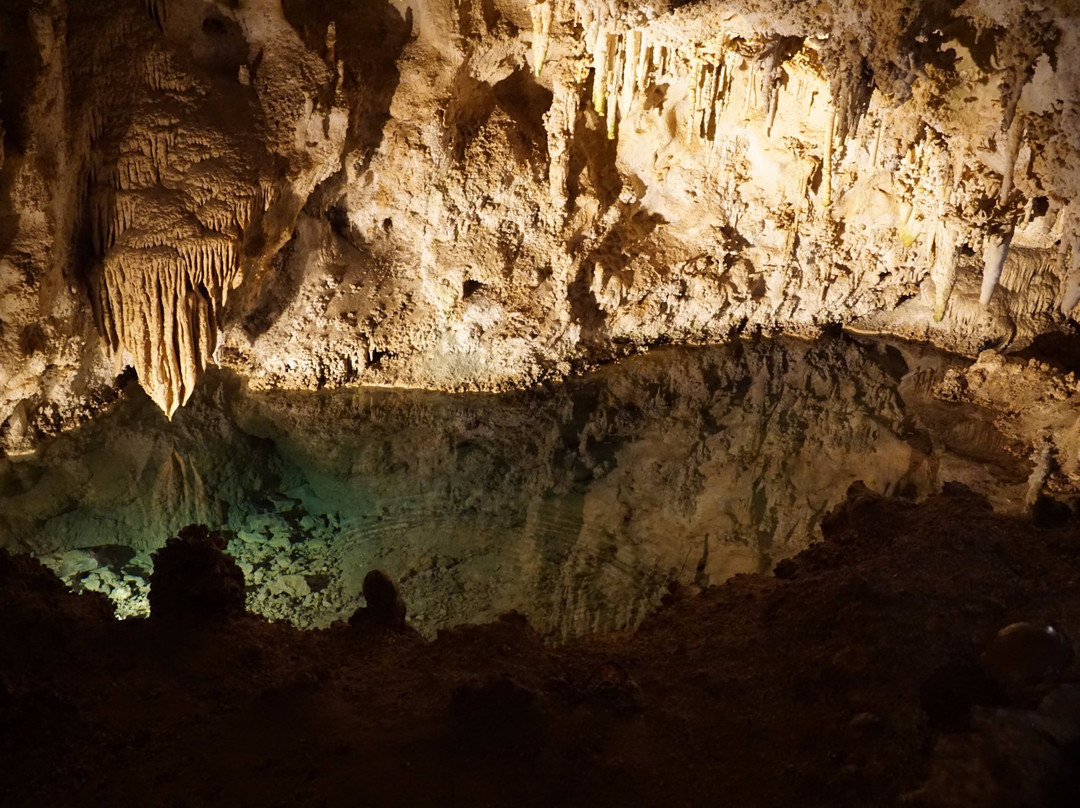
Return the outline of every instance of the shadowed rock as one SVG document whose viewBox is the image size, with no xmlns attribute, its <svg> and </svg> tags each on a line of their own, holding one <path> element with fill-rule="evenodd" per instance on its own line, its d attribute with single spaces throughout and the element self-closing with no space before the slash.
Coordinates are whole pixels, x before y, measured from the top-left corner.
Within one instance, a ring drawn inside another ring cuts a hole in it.
<svg viewBox="0 0 1080 808">
<path fill-rule="evenodd" d="M 362 588 L 367 605 L 357 610 L 348 622 L 355 627 L 362 625 L 377 625 L 398 630 L 405 629 L 406 606 L 393 581 L 388 575 L 380 570 L 372 570 L 365 577 Z"/>
<path fill-rule="evenodd" d="M 243 574 L 232 558 L 225 553 L 226 542 L 222 536 L 202 525 L 191 525 L 180 530 L 178 537 L 170 538 L 165 547 L 154 554 L 154 571 L 150 578 L 151 588 L 149 597 L 152 619 L 178 620 L 221 619 L 244 613 L 245 585 Z"/>
</svg>

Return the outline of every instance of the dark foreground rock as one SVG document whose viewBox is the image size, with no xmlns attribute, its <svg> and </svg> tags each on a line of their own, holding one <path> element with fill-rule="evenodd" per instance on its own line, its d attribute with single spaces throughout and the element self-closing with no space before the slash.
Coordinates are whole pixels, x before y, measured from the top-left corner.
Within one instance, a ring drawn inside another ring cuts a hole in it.
<svg viewBox="0 0 1080 808">
<path fill-rule="evenodd" d="M 281 805 L 612 806 L 1073 806 L 1080 791 L 1080 687 L 1070 638 L 1080 637 L 1080 522 L 1071 516 L 1048 526 L 995 514 L 966 489 L 952 486 L 924 504 L 880 498 L 858 487 L 827 521 L 826 540 L 782 566 L 781 577 L 748 575 L 685 597 L 672 598 L 633 635 L 590 637 L 553 650 L 518 615 L 443 632 L 431 644 L 397 624 L 404 610 L 389 579 L 377 581 L 384 596 L 350 624 L 308 633 L 238 611 L 232 568 L 205 530 L 193 530 L 161 552 L 166 617 L 117 623 L 97 595 L 71 595 L 35 563 L 0 554 L 0 802 L 5 806 L 112 806 L 122 799 L 157 806 Z"/>
</svg>

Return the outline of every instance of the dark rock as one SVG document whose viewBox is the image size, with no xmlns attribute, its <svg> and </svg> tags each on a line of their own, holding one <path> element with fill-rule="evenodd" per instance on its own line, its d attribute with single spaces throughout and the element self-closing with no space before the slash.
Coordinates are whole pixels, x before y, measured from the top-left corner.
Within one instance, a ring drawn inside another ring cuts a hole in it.
<svg viewBox="0 0 1080 808">
<path fill-rule="evenodd" d="M 776 564 L 774 570 L 774 576 L 779 579 L 790 579 L 795 577 L 798 571 L 798 564 L 792 559 L 783 559 Z"/>
<path fill-rule="evenodd" d="M 979 664 L 969 650 L 952 658 L 933 673 L 920 689 L 920 704 L 933 728 L 944 731 L 953 732 L 965 729 L 969 726 L 972 710 L 975 706 L 993 706 L 1005 704 L 1005 697 L 998 685 Z"/>
<path fill-rule="evenodd" d="M 588 690 L 593 697 L 617 713 L 629 714 L 639 712 L 642 708 L 642 693 L 639 686 L 620 665 L 609 662 L 601 665 L 589 679 Z"/>
<path fill-rule="evenodd" d="M 498 676 L 485 681 L 464 683 L 455 688 L 452 699 L 452 709 L 457 717 L 467 720 L 477 720 L 487 725 L 518 721 L 531 711 L 536 700 L 536 693 L 507 676 Z"/>
<path fill-rule="evenodd" d="M 1073 512 L 1069 505 L 1047 496 L 1041 496 L 1032 504 L 1031 515 L 1036 525 L 1047 528 L 1054 528 L 1063 526 L 1070 520 Z"/>
<path fill-rule="evenodd" d="M 838 540 L 847 531 L 860 529 L 880 521 L 882 509 L 882 497 L 869 489 L 862 480 L 857 480 L 847 490 L 846 499 L 822 519 L 821 528 L 824 536 L 828 539 Z"/>
<path fill-rule="evenodd" d="M 62 614 L 93 621 L 113 618 L 113 604 L 103 593 L 87 592 L 75 598 L 61 580 L 38 560 L 26 555 L 13 555 L 0 547 L 0 635 L 7 639 L 20 623 L 37 623 L 47 615 L 56 616 Z"/>
<path fill-rule="evenodd" d="M 178 536 L 168 540 L 165 547 L 153 554 L 154 571 L 150 579 L 150 595 L 151 619 L 181 620 L 186 619 L 220 619 L 242 614 L 245 606 L 245 585 L 243 573 L 232 558 L 225 553 L 226 542 L 223 537 L 202 525 L 191 525 L 180 530 Z"/>
<path fill-rule="evenodd" d="M 662 605 L 666 606 L 670 606 L 674 604 L 694 597 L 700 593 L 700 588 L 696 586 L 689 586 L 676 581 L 670 581 L 667 587 L 667 591 L 661 598 Z"/>
<path fill-rule="evenodd" d="M 485 753 L 507 755 L 512 759 L 535 754 L 541 735 L 538 719 L 538 694 L 508 675 L 503 674 L 461 684 L 454 689 L 451 699 L 452 737 L 467 749 L 471 748 Z"/>
<path fill-rule="evenodd" d="M 969 506 L 987 512 L 992 512 L 993 508 L 988 499 L 962 483 L 951 481 L 943 484 L 940 496 L 962 501 Z"/>
<path fill-rule="evenodd" d="M 861 712 L 854 716 L 850 722 L 849 725 L 854 734 L 861 738 L 870 738 L 881 734 L 884 730 L 884 723 L 882 717 L 870 712 Z"/>
<path fill-rule="evenodd" d="M 980 650 L 980 662 L 989 675 L 1005 687 L 1029 687 L 1055 680 L 1071 662 L 1073 654 L 1070 642 L 1058 629 L 1046 622 L 1016 622 L 1003 627 L 982 643 Z"/>
<path fill-rule="evenodd" d="M 397 630 L 404 629 L 407 611 L 406 606 L 393 580 L 382 570 L 372 570 L 366 576 L 363 583 L 362 590 L 367 605 L 357 610 L 350 619 L 349 623 L 355 627 L 365 624 L 373 624 Z"/>
</svg>

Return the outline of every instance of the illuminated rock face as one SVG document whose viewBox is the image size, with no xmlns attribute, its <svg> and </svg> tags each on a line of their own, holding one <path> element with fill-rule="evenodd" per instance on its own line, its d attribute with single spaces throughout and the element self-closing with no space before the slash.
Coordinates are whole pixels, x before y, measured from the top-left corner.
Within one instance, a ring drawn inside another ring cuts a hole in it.
<svg viewBox="0 0 1080 808">
<path fill-rule="evenodd" d="M 520 386 L 658 342 L 724 340 L 734 330 L 762 328 L 812 335 L 831 322 L 900 334 L 972 354 L 987 346 L 1023 346 L 1035 334 L 1061 327 L 1080 299 L 1080 153 L 1080 21 L 1070 3 L 1021 0 L 882 2 L 860 13 L 839 2 L 789 6 L 777 0 L 673 3 L 660 0 L 379 0 L 347 7 L 325 0 L 101 0 L 82 2 L 11 0 L 0 14 L 0 119 L 5 131 L 0 193 L 0 411 L 8 451 L 31 445 L 36 434 L 63 426 L 110 397 L 114 373 L 129 364 L 158 405 L 170 414 L 185 401 L 210 361 L 232 367 L 261 387 L 309 388 L 362 382 L 478 390 Z"/>
<path fill-rule="evenodd" d="M 337 64 L 326 53 L 308 50 L 274 1 L 216 4 L 192 0 L 149 0 L 145 3 L 115 1 L 92 3 L 13 4 L 4 33 L 11 38 L 29 34 L 41 70 L 5 75 L 5 85 L 30 84 L 30 94 L 13 111 L 18 119 L 7 203 L 15 238 L 5 257 L 7 315 L 43 332 L 40 350 L 28 353 L 5 345 L 4 374 L 14 380 L 29 358 L 49 367 L 62 364 L 106 378 L 98 355 L 107 354 L 116 369 L 131 364 L 145 389 L 168 415 L 186 401 L 217 348 L 229 290 L 257 280 L 264 265 L 290 236 L 296 215 L 316 185 L 338 169 L 348 121 Z M 14 387 L 3 402 L 6 418 L 28 391 Z M 62 314 L 47 310 L 45 291 L 66 297 Z M 64 335 L 73 342 L 66 354 L 47 338 Z M 40 300 L 14 303 L 29 288 Z M 68 389 L 69 401 L 86 390 Z"/>
<path fill-rule="evenodd" d="M 91 67 L 75 74 L 98 103 L 89 106 L 88 163 L 83 214 L 96 264 L 90 271 L 91 300 L 108 350 L 132 362 L 145 389 L 168 415 L 186 401 L 217 348 L 221 315 L 230 291 L 282 244 L 301 205 L 316 184 L 337 169 L 348 113 L 340 104 L 337 67 L 306 48 L 274 2 L 247 2 L 232 10 L 203 2 L 147 2 L 148 19 L 118 9 L 94 46 Z M 116 96 L 109 90 L 119 77 L 129 91 Z"/>
</svg>

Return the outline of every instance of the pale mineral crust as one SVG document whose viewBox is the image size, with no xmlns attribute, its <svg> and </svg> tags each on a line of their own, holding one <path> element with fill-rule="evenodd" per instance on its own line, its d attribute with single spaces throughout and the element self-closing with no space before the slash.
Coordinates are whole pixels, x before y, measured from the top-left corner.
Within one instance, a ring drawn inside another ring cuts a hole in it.
<svg viewBox="0 0 1080 808">
<path fill-rule="evenodd" d="M 898 334 L 968 354 L 1024 348 L 1036 334 L 1070 328 L 1080 293 L 1080 8 L 1071 0 L 887 0 L 870 4 L 844 2 L 605 0 L 308 0 L 5 0 L 0 12 L 0 418 L 4 450 L 14 453 L 94 412 L 115 395 L 117 375 L 129 367 L 167 415 L 186 402 L 208 364 L 233 368 L 257 387 L 304 388 L 384 383 L 449 390 L 515 388 L 660 343 L 721 341 L 747 329 L 814 335 L 830 324 Z"/>
</svg>

